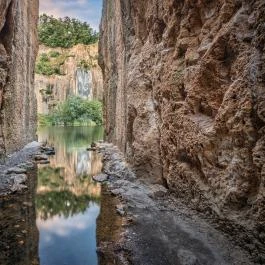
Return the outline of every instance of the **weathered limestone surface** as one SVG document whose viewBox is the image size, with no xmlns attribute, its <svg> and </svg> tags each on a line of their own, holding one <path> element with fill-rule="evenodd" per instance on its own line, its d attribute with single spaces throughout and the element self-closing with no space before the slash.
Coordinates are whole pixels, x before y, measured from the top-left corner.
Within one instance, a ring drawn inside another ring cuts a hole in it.
<svg viewBox="0 0 265 265">
<path fill-rule="evenodd" d="M 105 0 L 101 28 L 100 55 L 99 60 L 103 70 L 105 91 L 105 116 L 107 139 L 117 144 L 127 155 L 128 160 L 133 164 L 138 175 L 154 182 L 165 181 L 171 190 L 194 205 L 197 209 L 213 211 L 219 215 L 250 226 L 257 225 L 257 230 L 261 231 L 265 216 L 264 186 L 265 182 L 265 58 L 265 3 L 261 0 L 252 1 L 236 0 L 180 0 L 151 1 L 133 0 Z"/>
<path fill-rule="evenodd" d="M 52 52 L 56 52 L 61 55 L 57 58 L 52 59 L 55 60 L 60 60 L 60 70 L 61 74 L 54 74 L 50 76 L 40 74 L 36 74 L 35 79 L 35 90 L 37 95 L 38 109 L 38 113 L 47 114 L 60 102 L 65 101 L 70 95 L 77 95 L 84 98 L 102 100 L 103 98 L 103 83 L 102 72 L 98 64 L 98 43 L 90 45 L 85 45 L 79 44 L 69 49 L 59 48 L 50 48 L 40 44 L 38 58 L 45 53 L 48 57 Z"/>
<path fill-rule="evenodd" d="M 38 16 L 38 0 L 0 0 L 0 156 L 17 150 L 35 138 L 36 112 L 36 102 L 34 90 L 34 67 L 37 48 L 37 35 L 36 28 Z"/>
</svg>

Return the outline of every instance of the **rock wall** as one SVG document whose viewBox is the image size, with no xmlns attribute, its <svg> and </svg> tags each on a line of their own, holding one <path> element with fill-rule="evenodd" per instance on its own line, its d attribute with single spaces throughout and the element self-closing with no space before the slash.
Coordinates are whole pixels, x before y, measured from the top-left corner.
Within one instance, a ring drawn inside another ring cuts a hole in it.
<svg viewBox="0 0 265 265">
<path fill-rule="evenodd" d="M 98 56 L 98 44 L 94 44 L 92 45 L 77 45 L 70 49 L 56 48 L 51 48 L 41 45 L 39 51 L 37 62 L 42 55 L 44 54 L 48 56 L 50 61 L 53 66 L 57 63 L 59 66 L 60 73 L 50 75 L 36 74 L 35 81 L 35 88 L 37 96 L 38 106 L 38 113 L 45 114 L 49 113 L 50 110 L 60 102 L 65 101 L 68 96 L 74 95 L 78 95 L 84 98 L 103 100 L 103 83 L 102 72 L 97 62 Z M 56 53 L 59 54 L 56 58 Z"/>
<path fill-rule="evenodd" d="M 34 90 L 34 68 L 37 49 L 37 36 L 36 27 L 38 16 L 38 0 L 1 0 L 0 3 L 0 155 L 1 157 L 18 149 L 35 138 L 36 124 L 36 100 Z"/>
<path fill-rule="evenodd" d="M 156 182 L 163 182 L 178 196 L 183 198 L 198 209 L 211 211 L 242 223 L 256 224 L 265 220 L 264 186 L 265 182 L 265 66 L 265 3 L 261 0 L 252 1 L 238 0 L 182 0 L 150 1 L 132 0 L 105 0 L 101 28 L 100 53 L 99 61 L 103 70 L 106 132 L 107 139 L 115 143 L 126 153 L 128 160 L 134 167 L 138 176 Z"/>
</svg>

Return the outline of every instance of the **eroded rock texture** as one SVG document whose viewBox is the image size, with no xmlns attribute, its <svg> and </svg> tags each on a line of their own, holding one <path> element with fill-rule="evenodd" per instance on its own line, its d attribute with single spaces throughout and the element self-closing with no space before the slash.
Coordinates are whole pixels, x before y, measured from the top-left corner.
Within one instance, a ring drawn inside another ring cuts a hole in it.
<svg viewBox="0 0 265 265">
<path fill-rule="evenodd" d="M 134 166 L 139 177 L 150 179 L 154 182 L 164 180 L 172 191 L 192 203 L 199 209 L 212 209 L 221 216 L 229 217 L 240 222 L 255 220 L 252 224 L 265 221 L 264 202 L 265 166 L 265 47 L 265 3 L 261 0 L 252 1 L 238 0 L 180 0 L 151 1 L 133 0 L 117 0 L 109 1 L 105 0 L 101 27 L 100 62 L 103 70 L 105 86 L 105 114 L 107 138 L 117 144 L 127 155 L 128 159 Z"/>
<path fill-rule="evenodd" d="M 35 137 L 36 113 L 36 101 L 34 91 L 34 77 L 33 79 L 35 59 L 37 48 L 37 35 L 36 28 L 38 16 L 38 0 L 0 0 L 0 156 L 3 156 L 20 148 L 27 143 L 31 141 Z"/>
</svg>

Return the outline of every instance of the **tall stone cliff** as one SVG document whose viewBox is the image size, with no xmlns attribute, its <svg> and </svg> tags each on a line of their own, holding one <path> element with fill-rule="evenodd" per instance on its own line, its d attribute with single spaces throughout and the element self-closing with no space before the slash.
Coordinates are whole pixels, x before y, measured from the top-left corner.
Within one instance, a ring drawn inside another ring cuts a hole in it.
<svg viewBox="0 0 265 265">
<path fill-rule="evenodd" d="M 98 64 L 98 44 L 86 45 L 80 44 L 68 49 L 60 48 L 52 48 L 40 45 L 38 58 L 37 59 L 37 73 L 35 79 L 35 90 L 37 95 L 38 107 L 38 113 L 43 114 L 47 114 L 60 102 L 64 102 L 70 95 L 77 95 L 84 98 L 102 100 L 103 96 L 103 83 L 102 72 Z M 43 72 L 42 74 L 43 69 L 38 71 L 38 64 L 41 68 L 41 61 L 43 57 L 46 58 L 48 66 L 52 68 L 55 72 L 54 74 Z"/>
<path fill-rule="evenodd" d="M 34 139 L 36 126 L 36 111 L 37 105 L 34 90 L 34 68 L 37 49 L 37 33 L 36 28 L 38 17 L 38 0 L 0 0 L 0 156 L 2 157 L 6 154 L 13 152 Z"/>
<path fill-rule="evenodd" d="M 128 160 L 134 167 L 138 176 L 154 182 L 164 182 L 178 196 L 188 201 L 198 209 L 211 211 L 241 223 L 254 225 L 265 220 L 265 91 L 265 33 L 265 3 L 261 0 L 252 1 L 240 0 L 167 0 L 163 1 L 155 0 L 146 1 L 138 0 L 117 0 L 109 1 L 105 0 L 101 28 L 100 53 L 99 61 L 103 70 L 106 132 L 108 140 L 116 143 L 127 156 Z"/>
</svg>

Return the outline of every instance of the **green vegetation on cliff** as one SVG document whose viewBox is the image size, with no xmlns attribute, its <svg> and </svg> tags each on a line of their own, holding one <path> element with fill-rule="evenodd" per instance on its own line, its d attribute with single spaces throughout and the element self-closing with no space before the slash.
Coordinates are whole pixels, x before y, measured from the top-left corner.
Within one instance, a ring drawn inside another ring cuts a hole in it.
<svg viewBox="0 0 265 265">
<path fill-rule="evenodd" d="M 65 59 L 64 58 L 60 58 L 61 57 L 60 54 L 55 57 L 55 53 L 51 54 L 42 53 L 37 59 L 35 69 L 36 73 L 39 74 L 49 76 L 54 74 L 61 75 L 62 75 L 61 67 L 60 67 L 64 62 Z M 59 57 L 60 60 L 58 60 Z"/>
<path fill-rule="evenodd" d="M 77 19 L 67 17 L 63 18 L 57 18 L 50 16 L 46 14 L 42 14 L 39 19 L 38 31 L 40 43 L 50 47 L 56 47 L 69 48 L 75 45 L 80 44 L 86 44 L 84 45 L 92 44 L 98 41 L 98 33 L 93 30 L 88 23 L 81 21 Z"/>
<path fill-rule="evenodd" d="M 42 115 L 44 114 L 39 115 L 39 125 L 75 125 L 90 124 L 102 125 L 103 120 L 102 113 L 102 103 L 98 101 L 94 100 L 90 101 L 77 96 L 73 96 L 69 98 L 64 102 L 59 103 L 55 109 L 52 113 L 47 115 Z"/>
</svg>

